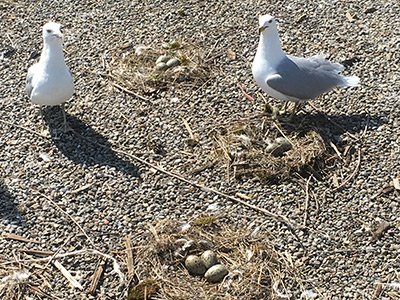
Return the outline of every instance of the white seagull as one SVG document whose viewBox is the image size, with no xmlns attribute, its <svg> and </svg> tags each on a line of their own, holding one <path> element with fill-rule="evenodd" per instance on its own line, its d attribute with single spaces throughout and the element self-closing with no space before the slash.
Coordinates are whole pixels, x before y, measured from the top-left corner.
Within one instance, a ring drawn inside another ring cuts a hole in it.
<svg viewBox="0 0 400 300">
<path fill-rule="evenodd" d="M 295 102 L 295 106 L 292 112 L 292 117 L 299 102 L 313 99 L 325 92 L 327 92 L 338 86 L 359 86 L 359 78 L 355 76 L 343 76 L 338 74 L 345 68 L 341 64 L 328 62 L 323 55 L 317 55 L 307 58 L 302 58 L 286 55 L 282 50 L 275 19 L 269 15 L 265 15 L 259 17 L 259 29 L 260 39 L 257 51 L 252 66 L 253 77 L 262 90 L 276 99 Z"/>
<path fill-rule="evenodd" d="M 62 46 L 62 40 L 63 36 L 61 32 L 61 25 L 53 22 L 49 22 L 43 26 L 43 36 L 44 44 L 39 62 L 29 68 L 26 80 L 26 92 L 32 103 L 39 104 L 41 116 L 42 114 L 42 106 L 46 105 L 50 106 L 61 105 L 64 121 L 61 129 L 65 132 L 72 130 L 67 123 L 64 105 L 67 100 L 74 94 L 74 84 L 72 76 L 68 67 L 65 62 Z"/>
</svg>

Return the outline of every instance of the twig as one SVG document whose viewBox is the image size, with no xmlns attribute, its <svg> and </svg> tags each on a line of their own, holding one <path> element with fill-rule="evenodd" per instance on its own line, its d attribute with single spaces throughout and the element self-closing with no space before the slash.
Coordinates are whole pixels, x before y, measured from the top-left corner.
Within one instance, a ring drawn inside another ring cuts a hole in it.
<svg viewBox="0 0 400 300">
<path fill-rule="evenodd" d="M 182 118 L 183 122 L 185 127 L 188 132 L 191 139 L 194 139 L 194 136 L 189 124 L 186 119 Z"/>
<path fill-rule="evenodd" d="M 124 276 L 122 272 L 120 271 L 120 267 L 116 259 L 111 256 L 94 249 L 82 249 L 84 250 L 79 250 L 71 252 L 56 255 L 55 258 L 59 258 L 77 255 L 90 253 L 98 255 L 113 261 L 113 273 L 117 273 L 122 283 L 124 280 Z M 3 265 L 13 264 L 16 263 L 20 264 L 21 263 L 42 262 L 47 261 L 53 259 L 53 257 L 47 257 L 45 258 L 34 259 L 26 260 L 21 260 L 9 261 L 1 263 L 0 262 L 0 266 Z"/>
<path fill-rule="evenodd" d="M 53 262 L 53 263 L 56 268 L 59 269 L 64 276 L 69 281 L 72 286 L 81 290 L 83 290 L 83 288 L 82 286 L 70 273 L 60 262 L 56 261 Z"/>
<path fill-rule="evenodd" d="M 37 244 L 41 244 L 41 242 L 36 240 L 28 239 L 21 236 L 14 234 L 10 234 L 4 233 L 2 234 L 3 238 L 7 239 L 18 240 L 16 241 L 27 242 L 27 243 L 29 242 Z"/>
<path fill-rule="evenodd" d="M 1 122 L 8 125 L 13 126 L 17 128 L 19 128 L 34 134 L 40 136 L 38 137 L 46 138 L 47 138 L 47 137 L 35 131 L 20 125 L 18 125 L 14 123 L 13 123 L 0 119 L 0 123 Z"/>
<path fill-rule="evenodd" d="M 317 108 L 315 105 L 310 102 L 308 102 L 311 107 L 319 113 L 323 115 L 324 117 L 334 125 L 338 127 L 348 134 L 351 137 L 355 140 L 358 140 L 358 138 L 349 132 L 342 126 L 335 122 L 328 116 Z"/>
<path fill-rule="evenodd" d="M 127 256 L 126 259 L 127 261 L 128 275 L 130 275 L 134 274 L 134 263 L 133 258 L 132 243 L 131 239 L 129 235 L 127 235 L 126 237 L 125 235 L 125 240 L 126 252 Z"/>
<path fill-rule="evenodd" d="M 343 160 L 341 153 L 340 153 L 335 144 L 331 141 L 329 141 L 330 146 L 332 147 L 340 159 Z"/>
<path fill-rule="evenodd" d="M 57 250 L 52 256 L 52 257 L 47 263 L 43 269 L 42 272 L 47 268 L 50 263 L 52 263 L 52 262 L 57 254 L 59 254 L 59 253 L 66 244 L 70 241 L 71 237 L 70 235 L 64 242 Z"/>
<path fill-rule="evenodd" d="M 53 255 L 54 253 L 54 251 L 45 251 L 39 250 L 27 249 L 23 249 L 21 248 L 17 250 L 31 255 L 42 256 L 46 256 Z"/>
<path fill-rule="evenodd" d="M 113 77 L 112 76 L 105 74 L 100 74 L 101 76 L 106 77 L 110 80 L 107 81 L 112 85 L 121 90 L 140 99 L 149 103 L 152 104 L 151 100 L 132 91 L 124 87 L 123 87 L 109 79 Z"/>
<path fill-rule="evenodd" d="M 293 143 L 291 141 L 283 132 L 279 127 L 275 121 L 273 121 L 273 123 L 278 130 L 285 139 L 290 142 L 291 145 L 293 145 Z"/>
<path fill-rule="evenodd" d="M 103 273 L 105 264 L 106 264 L 107 260 L 107 259 L 103 257 L 98 265 L 98 266 L 92 280 L 88 293 L 94 295 L 96 291 L 99 281 Z"/>
<path fill-rule="evenodd" d="M 306 195 L 305 204 L 305 212 L 304 217 L 303 226 L 306 226 L 307 222 L 308 214 L 309 198 L 309 184 L 312 177 L 312 175 L 310 175 L 306 183 L 305 191 Z"/>
<path fill-rule="evenodd" d="M 361 162 L 361 147 L 358 152 L 358 159 L 357 164 L 351 175 L 346 179 L 337 187 L 334 189 L 332 190 L 335 191 L 336 191 L 343 187 L 345 185 L 355 176 L 359 169 Z"/>
<path fill-rule="evenodd" d="M 40 191 L 35 190 L 36 192 L 47 200 L 58 209 L 63 213 L 69 217 L 78 227 L 86 237 L 90 243 L 95 249 L 97 248 L 80 224 L 68 213 L 61 208 L 60 206 L 47 196 L 42 193 L 38 192 Z"/>
<path fill-rule="evenodd" d="M 294 231 L 293 225 L 291 223 L 285 216 L 278 214 L 273 213 L 263 208 L 253 205 L 233 196 L 224 193 L 214 189 L 210 188 L 198 183 L 191 181 L 180 175 L 166 170 L 161 167 L 155 165 L 148 162 L 147 161 L 132 154 L 130 154 L 121 150 L 114 149 L 115 152 L 129 157 L 149 167 L 158 171 L 188 184 L 196 187 L 204 191 L 213 193 L 240 204 L 256 211 L 261 212 L 266 215 L 276 220 L 281 222 L 288 227 L 298 240 L 299 241 L 301 240 Z"/>
<path fill-rule="evenodd" d="M 76 194 L 87 189 L 91 186 L 93 185 L 90 183 L 88 184 L 87 184 L 79 188 L 69 192 L 71 194 Z"/>
</svg>

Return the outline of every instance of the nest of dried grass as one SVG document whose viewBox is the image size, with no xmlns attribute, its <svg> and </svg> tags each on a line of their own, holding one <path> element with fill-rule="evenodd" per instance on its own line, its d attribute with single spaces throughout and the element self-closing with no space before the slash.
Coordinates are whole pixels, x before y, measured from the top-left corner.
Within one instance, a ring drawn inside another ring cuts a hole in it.
<svg viewBox="0 0 400 300">
<path fill-rule="evenodd" d="M 278 299 L 278 295 L 297 293 L 303 290 L 302 281 L 299 276 L 301 268 L 295 264 L 287 254 L 277 252 L 271 243 L 270 234 L 262 228 L 240 228 L 234 225 L 222 225 L 216 217 L 196 219 L 190 226 L 179 224 L 173 220 L 163 220 L 154 226 L 150 226 L 146 234 L 142 236 L 133 238 L 139 239 L 137 250 L 134 254 L 135 260 L 135 269 L 140 280 L 139 284 L 151 280 L 152 285 L 147 288 L 153 290 L 153 295 L 137 293 L 136 286 L 131 288 L 129 300 L 148 298 L 151 299 Z M 198 254 L 211 246 L 213 251 L 217 253 L 220 262 L 228 267 L 229 273 L 220 283 L 208 283 L 204 278 L 190 275 L 183 265 L 188 254 Z M 192 247 L 186 251 L 182 249 L 181 239 L 194 242 Z"/>
<path fill-rule="evenodd" d="M 179 88 L 198 87 L 211 78 L 213 78 L 217 72 L 217 67 L 212 62 L 212 60 L 199 44 L 182 41 L 170 43 L 167 49 L 163 48 L 161 44 L 150 46 L 141 46 L 135 47 L 130 44 L 124 46 L 117 50 L 110 64 L 111 69 L 109 75 L 118 84 L 128 89 L 146 93 L 161 90 L 168 89 L 172 87 Z M 156 71 L 156 62 L 159 57 L 165 55 L 179 59 L 181 65 L 162 71 Z"/>
<path fill-rule="evenodd" d="M 292 132 L 287 132 L 274 121 L 264 115 L 261 115 L 253 120 L 239 121 L 213 130 L 210 134 L 214 142 L 212 156 L 222 163 L 226 165 L 228 175 L 232 173 L 235 178 L 248 177 L 255 177 L 261 180 L 276 181 L 287 179 L 292 172 L 309 172 L 314 166 L 317 161 L 323 162 L 326 152 L 325 141 L 319 133 L 317 129 L 310 126 L 305 126 L 299 130 Z M 275 156 L 267 151 L 267 145 L 277 138 L 284 136 L 292 144 L 292 149 L 279 156 Z"/>
</svg>

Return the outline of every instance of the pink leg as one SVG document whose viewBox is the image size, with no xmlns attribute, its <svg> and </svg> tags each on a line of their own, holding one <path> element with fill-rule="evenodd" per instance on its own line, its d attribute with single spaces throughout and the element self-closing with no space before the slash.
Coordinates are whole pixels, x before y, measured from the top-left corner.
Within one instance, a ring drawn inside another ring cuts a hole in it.
<svg viewBox="0 0 400 300">
<path fill-rule="evenodd" d="M 237 86 L 239 87 L 242 92 L 244 96 L 245 97 L 251 101 L 254 101 L 254 98 L 245 92 L 240 83 L 238 81 Z"/>
</svg>

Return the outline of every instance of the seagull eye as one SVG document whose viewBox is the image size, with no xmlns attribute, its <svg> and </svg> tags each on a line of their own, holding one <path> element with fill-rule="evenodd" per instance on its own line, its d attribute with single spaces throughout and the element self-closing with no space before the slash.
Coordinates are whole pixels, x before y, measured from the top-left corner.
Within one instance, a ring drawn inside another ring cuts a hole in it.
<svg viewBox="0 0 400 300">
<path fill-rule="evenodd" d="M 48 32 L 46 33 L 51 33 L 53 31 L 50 29 L 45 30 Z"/>
<path fill-rule="evenodd" d="M 268 23 L 272 23 L 272 20 L 269 20 Z"/>
</svg>

